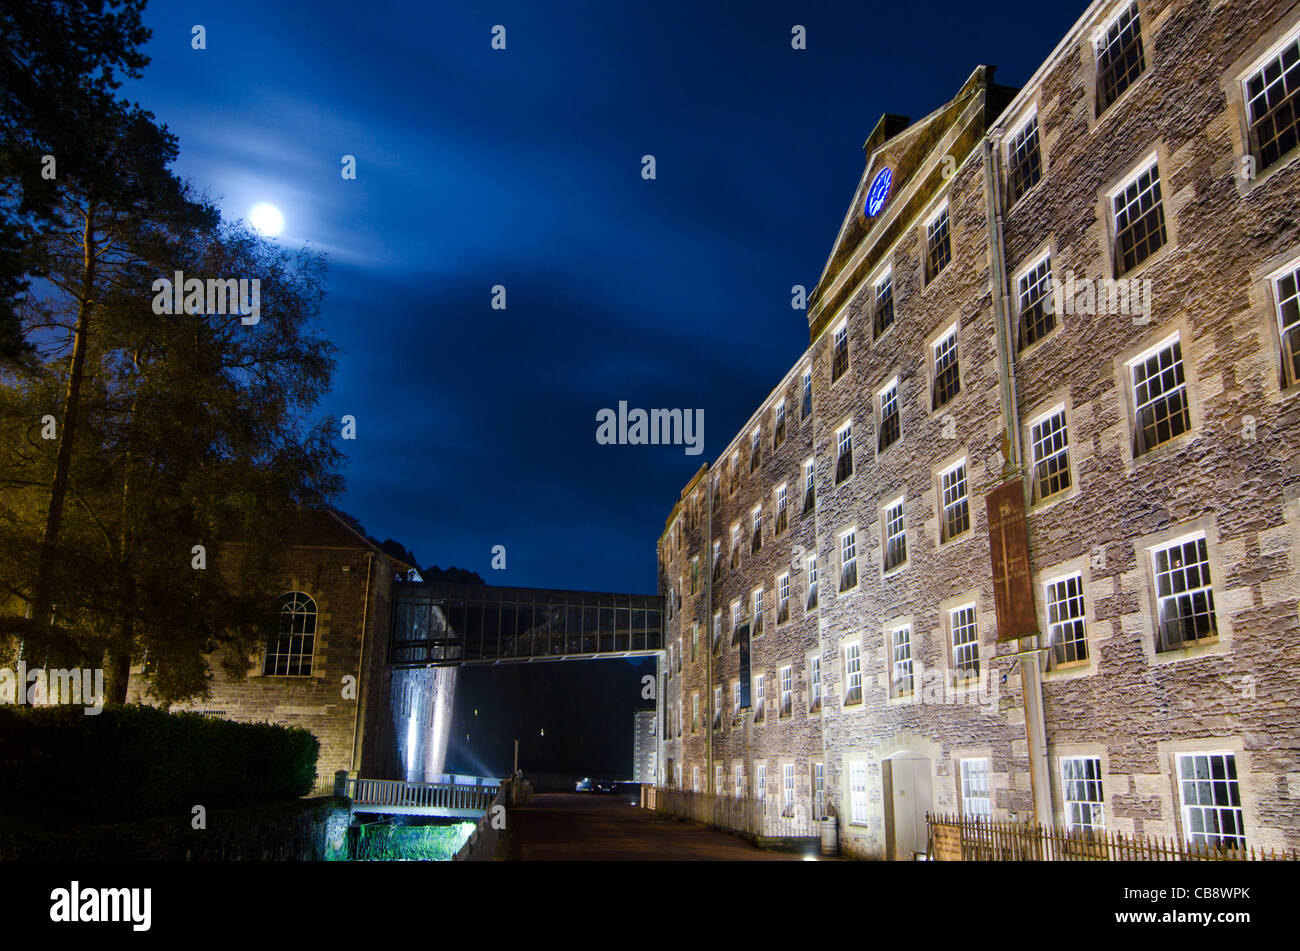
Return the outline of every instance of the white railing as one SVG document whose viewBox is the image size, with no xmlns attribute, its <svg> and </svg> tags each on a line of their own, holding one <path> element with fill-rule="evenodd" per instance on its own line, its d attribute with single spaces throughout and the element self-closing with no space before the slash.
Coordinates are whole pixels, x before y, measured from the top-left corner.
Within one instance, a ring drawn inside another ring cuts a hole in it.
<svg viewBox="0 0 1300 951">
<path fill-rule="evenodd" d="M 433 812 L 443 810 L 487 812 L 498 792 L 500 786 L 422 783 L 388 780 L 357 779 L 348 780 L 348 793 L 353 802 L 354 809 L 369 806 L 390 808 L 396 811 L 416 810 Z"/>
<path fill-rule="evenodd" d="M 683 790 L 659 787 L 643 799 L 643 803 L 658 812 L 721 829 L 737 832 L 748 837 L 802 838 L 820 835 L 820 824 L 809 818 L 806 807 L 799 803 L 785 804 L 777 797 L 766 797 L 761 800 L 694 793 Z"/>
</svg>

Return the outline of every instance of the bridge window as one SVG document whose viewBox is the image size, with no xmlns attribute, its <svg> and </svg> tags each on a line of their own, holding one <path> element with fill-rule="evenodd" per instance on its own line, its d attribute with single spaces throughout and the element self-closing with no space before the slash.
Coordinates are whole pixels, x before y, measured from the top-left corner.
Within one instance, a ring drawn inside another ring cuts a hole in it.
<svg viewBox="0 0 1300 951">
<path fill-rule="evenodd" d="M 310 676 L 312 668 L 317 617 L 317 606 L 312 598 L 302 592 L 289 592 L 280 597 L 280 613 L 276 633 L 269 638 L 264 663 L 264 676 Z"/>
</svg>

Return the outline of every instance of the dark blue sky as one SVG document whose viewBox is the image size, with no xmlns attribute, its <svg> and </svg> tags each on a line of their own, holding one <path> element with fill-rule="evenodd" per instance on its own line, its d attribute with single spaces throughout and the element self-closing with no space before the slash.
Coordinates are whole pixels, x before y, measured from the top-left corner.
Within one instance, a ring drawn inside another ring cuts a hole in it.
<svg viewBox="0 0 1300 951">
<path fill-rule="evenodd" d="M 789 307 L 792 284 L 815 285 L 863 167 L 862 143 L 883 111 L 919 118 L 950 98 L 978 64 L 996 64 L 1003 84 L 1022 84 L 1085 8 L 1084 0 L 990 11 L 950 0 L 903 3 L 479 3 L 155 0 L 145 19 L 154 31 L 145 78 L 127 89 L 180 137 L 178 172 L 211 194 L 230 218 L 265 200 L 285 211 L 285 245 L 309 244 L 329 253 L 325 332 L 344 352 L 323 413 L 357 417 L 341 505 L 379 538 L 394 536 L 428 564 L 476 569 L 489 583 L 654 592 L 655 541 L 683 483 L 722 449 L 807 344 L 806 314 Z M 687 457 L 681 447 L 596 445 L 596 412 L 621 400 L 633 407 L 704 408 L 705 454 Z M 507 546 L 507 571 L 490 571 L 491 546 Z M 808 50 L 790 49 L 793 24 L 807 26 Z M 641 155 L 656 156 L 658 180 L 641 180 Z M 193 24 L 207 27 L 207 51 L 189 46 Z M 357 181 L 339 176 L 344 154 L 357 156 Z M 507 50 L 489 47 L 494 24 L 507 27 Z M 508 310 L 489 308 L 496 283 L 507 288 Z"/>
</svg>

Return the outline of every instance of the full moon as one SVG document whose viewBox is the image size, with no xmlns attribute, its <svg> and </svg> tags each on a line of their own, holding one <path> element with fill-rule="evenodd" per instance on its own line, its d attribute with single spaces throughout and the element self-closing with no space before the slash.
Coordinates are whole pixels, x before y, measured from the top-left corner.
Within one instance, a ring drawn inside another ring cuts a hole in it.
<svg viewBox="0 0 1300 951">
<path fill-rule="evenodd" d="M 254 205 L 249 212 L 249 221 L 256 230 L 264 235 L 272 237 L 279 235 L 282 231 L 285 223 L 283 215 L 279 209 L 273 204 L 263 202 Z"/>
</svg>

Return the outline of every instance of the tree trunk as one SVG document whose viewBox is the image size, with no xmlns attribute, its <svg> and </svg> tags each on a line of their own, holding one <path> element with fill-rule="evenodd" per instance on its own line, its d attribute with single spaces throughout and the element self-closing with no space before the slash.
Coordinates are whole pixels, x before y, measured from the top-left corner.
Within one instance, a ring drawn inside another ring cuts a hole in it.
<svg viewBox="0 0 1300 951">
<path fill-rule="evenodd" d="M 131 621 L 123 621 L 123 630 L 118 641 L 111 645 L 105 655 L 105 705 L 115 707 L 126 704 L 131 662 L 131 653 L 130 646 L 132 642 Z"/>
<path fill-rule="evenodd" d="M 58 662 L 71 645 L 59 643 L 64 639 L 54 637 L 51 614 L 57 541 L 67 489 L 73 441 L 76 429 L 88 347 L 88 334 L 93 302 L 95 274 L 94 229 L 94 212 L 87 212 L 83 233 L 83 278 L 73 342 L 73 351 L 59 432 L 55 466 L 45 528 L 40 549 L 31 611 L 32 631 L 25 653 L 32 653 L 38 663 Z"/>
</svg>

